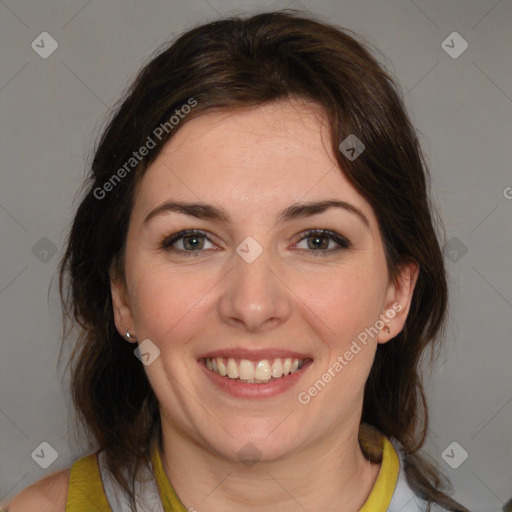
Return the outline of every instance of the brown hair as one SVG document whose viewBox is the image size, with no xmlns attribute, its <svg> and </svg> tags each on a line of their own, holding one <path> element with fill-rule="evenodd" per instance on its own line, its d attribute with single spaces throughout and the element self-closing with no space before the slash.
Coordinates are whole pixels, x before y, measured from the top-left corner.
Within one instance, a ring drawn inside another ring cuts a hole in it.
<svg viewBox="0 0 512 512">
<path fill-rule="evenodd" d="M 400 442 L 405 454 L 407 479 L 417 494 L 431 503 L 437 503 L 453 511 L 468 511 L 441 491 L 447 481 L 431 461 L 419 453 L 428 431 L 428 411 L 418 364 L 424 351 L 429 345 L 431 365 L 440 346 L 447 313 L 447 285 L 443 257 L 435 230 L 435 210 L 429 199 L 429 173 L 414 129 L 409 120 L 398 88 L 358 35 L 290 9 L 247 17 L 224 18 L 189 30 L 143 67 L 104 131 L 97 148 L 83 198 L 75 216 L 60 269 L 60 288 L 65 316 L 64 337 L 70 336 L 69 321 L 82 327 L 72 355 L 72 397 L 80 418 L 107 456 L 108 467 L 136 502 L 130 487 L 141 464 L 148 464 L 150 444 L 161 432 L 158 404 L 140 361 L 133 356 L 133 345 L 126 342 L 115 329 L 110 290 L 109 270 L 122 277 L 124 245 L 137 182 L 165 144 L 185 123 L 204 112 L 243 109 L 294 97 L 311 100 L 323 108 L 330 124 L 332 149 L 345 176 L 374 209 L 382 235 L 390 278 L 398 277 L 402 263 L 417 261 L 420 270 L 405 328 L 391 342 L 379 345 L 365 388 L 362 420 Z M 354 134 L 364 143 L 366 150 L 353 162 L 343 156 L 337 147 L 349 134 Z M 156 145 L 131 171 L 126 164 L 137 150 L 147 143 L 149 136 Z M 170 127 L 168 119 L 192 99 L 197 104 L 176 126 Z M 167 127 L 157 138 L 154 130 L 165 123 Z M 124 467 L 129 470 L 129 479 L 120 474 Z"/>
</svg>

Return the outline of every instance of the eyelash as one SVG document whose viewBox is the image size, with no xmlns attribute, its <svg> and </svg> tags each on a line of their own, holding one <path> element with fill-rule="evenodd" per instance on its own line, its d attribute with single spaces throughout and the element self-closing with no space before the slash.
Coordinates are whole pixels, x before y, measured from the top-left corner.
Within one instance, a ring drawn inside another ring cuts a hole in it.
<svg viewBox="0 0 512 512">
<path fill-rule="evenodd" d="M 311 229 L 303 232 L 301 238 L 295 243 L 299 243 L 311 237 L 323 238 L 327 238 L 338 244 L 338 248 L 332 249 L 311 250 L 305 249 L 297 249 L 309 252 L 313 257 L 322 256 L 328 256 L 328 255 L 351 247 L 351 243 L 347 239 L 332 231 L 324 229 Z M 193 256 L 197 257 L 202 250 L 188 251 L 172 248 L 172 244 L 179 240 L 187 237 L 202 236 L 212 243 L 204 231 L 191 229 L 178 232 L 163 239 L 160 245 L 162 249 L 179 253 L 189 256 Z"/>
</svg>

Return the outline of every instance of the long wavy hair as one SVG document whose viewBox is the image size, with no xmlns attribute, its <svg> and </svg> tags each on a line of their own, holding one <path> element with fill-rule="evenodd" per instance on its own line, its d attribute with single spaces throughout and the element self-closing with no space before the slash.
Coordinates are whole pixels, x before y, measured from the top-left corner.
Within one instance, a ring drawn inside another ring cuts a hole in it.
<svg viewBox="0 0 512 512">
<path fill-rule="evenodd" d="M 371 205 L 378 219 L 390 278 L 397 278 L 401 264 L 417 261 L 420 270 L 405 328 L 388 343 L 379 345 L 366 385 L 361 422 L 374 426 L 384 434 L 399 441 L 405 453 L 407 479 L 415 492 L 430 504 L 436 503 L 456 512 L 470 512 L 445 494 L 450 484 L 428 456 L 420 453 L 428 431 L 428 413 L 420 369 L 423 352 L 430 352 L 430 366 L 438 355 L 445 329 L 448 299 L 445 267 L 436 229 L 443 225 L 430 198 L 430 177 L 418 138 L 405 110 L 402 92 L 373 54 L 375 50 L 357 34 L 314 18 L 308 13 L 288 9 L 246 17 L 235 16 L 199 26 L 183 33 L 173 43 L 158 51 L 139 73 L 107 123 L 96 149 L 59 269 L 59 285 L 64 315 L 63 338 L 75 341 L 70 359 L 72 399 L 79 418 L 100 449 L 106 451 L 108 467 L 135 504 L 133 485 L 138 470 L 150 461 L 150 446 L 157 438 L 161 443 L 161 426 L 157 400 L 133 348 L 115 329 L 110 288 L 111 274 L 124 278 L 123 254 L 131 210 L 139 181 L 167 141 L 189 120 L 210 111 L 232 111 L 292 98 L 302 98 L 321 106 L 330 124 L 331 145 L 342 173 Z M 366 150 L 354 161 L 344 157 L 337 147 L 349 134 L 354 134 L 364 143 Z M 155 147 L 134 163 L 134 152 L 148 144 L 149 136 Z M 174 127 L 169 121 L 173 115 L 188 112 Z M 194 108 L 182 108 L 193 100 Z"/>
</svg>

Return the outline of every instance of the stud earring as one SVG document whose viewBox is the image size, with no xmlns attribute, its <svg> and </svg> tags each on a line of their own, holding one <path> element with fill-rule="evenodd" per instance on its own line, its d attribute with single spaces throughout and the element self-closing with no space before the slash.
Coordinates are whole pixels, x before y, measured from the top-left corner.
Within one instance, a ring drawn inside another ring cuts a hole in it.
<svg viewBox="0 0 512 512">
<path fill-rule="evenodd" d="M 389 334 L 390 333 L 390 329 L 388 325 L 385 325 L 384 327 L 385 331 Z"/>
<path fill-rule="evenodd" d="M 129 331 L 127 327 L 126 330 L 125 336 L 128 340 L 132 340 L 136 341 L 137 340 L 136 336 L 132 335 Z"/>
</svg>

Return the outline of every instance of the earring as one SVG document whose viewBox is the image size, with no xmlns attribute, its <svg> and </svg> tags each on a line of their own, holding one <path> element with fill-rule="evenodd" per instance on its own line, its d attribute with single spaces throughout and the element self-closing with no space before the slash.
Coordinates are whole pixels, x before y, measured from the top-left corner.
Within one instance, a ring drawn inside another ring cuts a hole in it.
<svg viewBox="0 0 512 512">
<path fill-rule="evenodd" d="M 126 330 L 125 336 L 128 340 L 132 340 L 136 341 L 137 340 L 136 336 L 132 335 L 129 331 L 127 327 Z"/>
<path fill-rule="evenodd" d="M 384 327 L 385 331 L 389 334 L 390 333 L 390 329 L 388 325 L 385 325 Z"/>
</svg>

